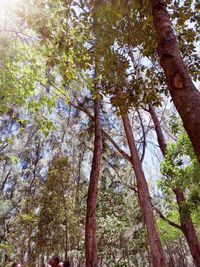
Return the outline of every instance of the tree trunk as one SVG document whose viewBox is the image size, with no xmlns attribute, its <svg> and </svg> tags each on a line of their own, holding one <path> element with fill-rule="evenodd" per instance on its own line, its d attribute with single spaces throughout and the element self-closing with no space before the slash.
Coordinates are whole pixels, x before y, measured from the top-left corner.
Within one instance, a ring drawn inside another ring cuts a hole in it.
<svg viewBox="0 0 200 267">
<path fill-rule="evenodd" d="M 153 121 L 155 128 L 155 129 L 157 136 L 157 140 L 161 151 L 164 157 L 165 157 L 165 156 L 167 152 L 167 146 L 165 138 L 163 134 L 162 128 L 161 127 L 160 122 L 155 111 L 154 107 L 150 104 L 149 105 L 149 112 Z"/>
<path fill-rule="evenodd" d="M 28 240 L 28 248 L 27 255 L 28 261 L 28 265 L 31 267 L 34 265 L 33 261 L 32 248 L 32 244 L 31 233 L 29 233 L 29 237 L 30 236 Z"/>
<path fill-rule="evenodd" d="M 179 188 L 174 188 L 173 191 L 174 192 L 176 196 L 177 202 L 179 208 L 180 218 L 182 230 L 187 241 L 192 256 L 195 264 L 198 267 L 200 266 L 200 246 L 196 233 L 190 214 L 185 219 L 183 216 L 183 206 L 185 202 L 185 199 L 183 191 Z M 164 135 L 163 134 L 161 126 L 156 113 L 153 106 L 149 104 L 149 111 L 153 120 L 155 127 L 155 128 L 157 135 L 158 143 L 164 157 L 166 156 L 167 151 L 167 147 Z"/>
<path fill-rule="evenodd" d="M 172 254 L 170 245 L 168 245 L 167 241 L 166 243 L 167 250 L 168 254 L 167 252 L 169 259 L 169 264 L 168 262 L 169 266 L 170 267 L 174 267 L 175 266 L 174 261 L 174 259 L 173 254 Z"/>
<path fill-rule="evenodd" d="M 98 188 L 98 181 L 100 169 L 100 164 L 102 152 L 102 135 L 101 131 L 100 112 L 100 96 L 97 96 L 94 102 L 95 124 L 95 129 L 94 148 L 92 164 L 88 193 L 87 202 L 86 220 L 85 233 L 85 249 L 86 263 L 86 267 L 97 267 L 98 263 L 97 256 L 97 250 L 96 227 L 96 207 Z"/>
<path fill-rule="evenodd" d="M 195 152 L 199 162 L 200 162 L 200 115 L 200 92 L 196 88 L 193 83 L 190 77 L 187 69 L 183 61 L 178 43 L 177 42 L 170 20 L 169 14 L 166 10 L 166 6 L 165 1 L 155 0 L 151 0 L 152 4 L 154 25 L 156 33 L 156 37 L 158 44 L 158 54 L 160 59 L 160 63 L 164 71 L 168 85 L 171 96 L 176 108 L 180 115 L 182 119 L 184 127 L 189 136 L 193 146 Z"/>
<path fill-rule="evenodd" d="M 65 225 L 65 261 L 69 260 L 68 259 L 68 249 L 69 251 L 68 246 L 68 222 L 66 218 Z"/>
<path fill-rule="evenodd" d="M 40 267 L 45 267 L 44 256 L 41 256 L 40 259 Z"/>
<path fill-rule="evenodd" d="M 178 205 L 179 209 L 181 225 L 183 230 L 184 235 L 187 241 L 188 245 L 190 249 L 191 254 L 193 258 L 194 264 L 198 267 L 200 266 L 200 244 L 197 237 L 194 227 L 193 223 L 190 216 L 184 214 L 183 207 L 185 203 L 185 198 L 183 193 L 179 188 L 175 188 L 173 191 L 175 192 Z"/>
<path fill-rule="evenodd" d="M 137 188 L 138 192 L 139 202 L 145 223 L 152 256 L 153 267 L 168 267 L 167 263 L 161 243 L 156 224 L 154 217 L 151 201 L 147 184 L 139 157 L 134 138 L 129 118 L 127 114 L 126 115 L 122 115 L 122 119 L 127 139 L 131 156 L 131 160 L 132 164 L 135 174 L 137 182 Z"/>
</svg>

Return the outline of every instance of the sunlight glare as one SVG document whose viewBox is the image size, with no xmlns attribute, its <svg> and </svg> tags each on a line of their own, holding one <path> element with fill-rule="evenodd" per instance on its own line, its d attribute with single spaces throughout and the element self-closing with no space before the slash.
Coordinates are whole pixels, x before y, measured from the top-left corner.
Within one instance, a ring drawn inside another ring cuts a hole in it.
<svg viewBox="0 0 200 267">
<path fill-rule="evenodd" d="M 9 24 L 9 20 L 11 17 L 12 10 L 13 10 L 19 6 L 22 2 L 22 0 L 0 0 L 0 24 L 1 28 L 4 24 L 5 27 L 5 24 Z"/>
</svg>

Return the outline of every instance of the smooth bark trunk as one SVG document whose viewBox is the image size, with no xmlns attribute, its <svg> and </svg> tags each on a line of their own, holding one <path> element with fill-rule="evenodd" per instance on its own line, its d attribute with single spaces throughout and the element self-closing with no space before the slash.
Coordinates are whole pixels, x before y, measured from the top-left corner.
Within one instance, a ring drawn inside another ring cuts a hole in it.
<svg viewBox="0 0 200 267">
<path fill-rule="evenodd" d="M 158 54 L 160 59 L 160 63 L 164 71 L 171 96 L 176 108 L 180 115 L 182 119 L 184 127 L 189 136 L 193 146 L 195 152 L 199 162 L 200 162 L 200 115 L 200 93 L 194 85 L 191 79 L 185 64 L 181 55 L 180 49 L 178 44 L 171 24 L 169 15 L 166 9 L 165 1 L 155 0 L 151 0 L 152 6 L 154 24 L 158 46 Z"/>
<path fill-rule="evenodd" d="M 168 267 L 167 263 L 162 246 L 156 225 L 151 202 L 148 188 L 147 184 L 142 167 L 141 163 L 136 146 L 129 118 L 127 114 L 126 115 L 122 115 L 122 119 L 127 139 L 131 156 L 131 160 L 132 164 L 135 174 L 137 182 L 137 188 L 138 192 L 139 202 L 145 223 L 152 257 L 153 267 Z"/>
<path fill-rule="evenodd" d="M 185 199 L 183 191 L 179 188 L 174 188 L 173 191 L 175 193 L 177 202 L 179 209 L 181 225 L 182 232 L 183 232 L 188 244 L 192 256 L 195 264 L 198 267 L 200 266 L 200 246 L 196 233 L 192 220 L 190 215 L 188 214 L 187 218 L 184 218 L 183 213 L 183 206 L 185 203 Z M 155 111 L 154 107 L 150 104 L 149 107 L 149 111 L 150 113 L 155 126 L 155 131 L 156 129 L 158 143 L 164 157 L 166 156 L 167 152 L 167 147 L 166 143 L 159 120 Z"/>
<path fill-rule="evenodd" d="M 97 250 L 96 225 L 96 208 L 98 188 L 98 181 L 100 169 L 100 164 L 102 152 L 102 135 L 101 131 L 100 112 L 100 96 L 97 96 L 94 102 L 94 107 L 95 119 L 94 117 L 95 125 L 95 129 L 94 148 L 92 164 L 92 168 L 91 169 L 89 186 L 87 200 L 86 222 L 85 231 L 85 249 L 86 263 L 86 267 L 98 267 Z"/>
</svg>

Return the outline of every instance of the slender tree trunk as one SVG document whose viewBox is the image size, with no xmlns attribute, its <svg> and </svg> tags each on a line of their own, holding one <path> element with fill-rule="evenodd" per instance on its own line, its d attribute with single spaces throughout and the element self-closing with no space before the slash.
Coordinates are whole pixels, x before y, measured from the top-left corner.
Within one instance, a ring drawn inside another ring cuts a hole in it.
<svg viewBox="0 0 200 267">
<path fill-rule="evenodd" d="M 122 119 L 127 139 L 131 156 L 131 160 L 132 164 L 135 174 L 137 182 L 137 186 L 139 201 L 146 227 L 147 231 L 148 238 L 150 245 L 150 250 L 151 250 L 153 266 L 156 267 L 168 267 L 167 263 L 161 243 L 156 224 L 154 216 L 151 202 L 148 188 L 147 184 L 142 167 L 139 157 L 134 138 L 129 118 L 127 114 L 126 115 L 122 115 Z"/>
<path fill-rule="evenodd" d="M 98 188 L 98 181 L 100 169 L 100 164 L 102 152 L 102 135 L 101 131 L 100 112 L 100 96 L 97 96 L 94 102 L 95 123 L 95 127 L 94 150 L 93 155 L 92 166 L 90 176 L 90 180 L 88 192 L 87 203 L 86 219 L 85 234 L 85 249 L 86 263 L 86 267 L 98 267 L 97 253 L 97 249 L 96 228 L 96 207 Z"/>
<path fill-rule="evenodd" d="M 185 238 L 186 238 L 188 245 L 190 249 L 191 254 L 193 258 L 194 264 L 198 267 L 200 266 L 200 244 L 197 237 L 191 217 L 189 215 L 185 215 L 187 216 L 186 218 L 183 211 L 183 207 L 185 203 L 185 198 L 183 193 L 179 188 L 175 188 L 173 191 L 175 192 L 177 201 L 179 208 L 180 218 L 181 224 Z"/>
<path fill-rule="evenodd" d="M 68 260 L 68 249 L 69 251 L 68 246 L 68 223 L 66 222 L 68 222 L 66 218 L 65 225 L 65 260 Z"/>
<path fill-rule="evenodd" d="M 45 267 L 44 256 L 41 256 L 40 259 L 40 267 Z"/>
<path fill-rule="evenodd" d="M 193 146 L 199 162 L 200 162 L 200 115 L 200 92 L 196 88 L 193 83 L 190 77 L 187 69 L 183 61 L 178 43 L 177 42 L 170 20 L 169 14 L 166 10 L 166 6 L 165 1 L 155 0 L 151 0 L 153 12 L 153 16 L 154 24 L 158 46 L 158 54 L 160 59 L 160 63 L 165 73 L 166 78 L 171 96 L 176 108 L 180 115 L 182 119 L 184 127 L 189 136 Z"/>
<path fill-rule="evenodd" d="M 164 157 L 166 156 L 167 150 L 167 144 L 165 138 L 163 134 L 163 131 L 161 127 L 160 122 L 154 108 L 150 103 L 149 106 L 149 112 L 153 121 L 155 128 L 155 129 L 157 136 L 157 140 L 161 151 Z"/>
<path fill-rule="evenodd" d="M 200 246 L 196 233 L 190 214 L 186 217 L 188 218 L 184 218 L 183 211 L 183 206 L 185 203 L 185 199 L 183 191 L 179 188 L 174 188 L 173 191 L 175 193 L 180 215 L 181 227 L 188 244 L 192 256 L 195 264 L 198 267 L 200 266 Z M 164 157 L 166 156 L 167 151 L 167 147 L 164 135 L 163 134 L 161 126 L 156 113 L 153 106 L 149 104 L 149 111 L 153 120 L 155 127 L 155 128 L 157 135 L 158 143 Z"/>
<path fill-rule="evenodd" d="M 30 236 L 28 240 L 28 249 L 27 254 L 28 258 L 27 256 L 28 260 L 28 263 L 31 267 L 32 263 L 32 243 L 31 245 L 32 241 L 31 238 L 31 234 L 29 233 Z"/>
</svg>

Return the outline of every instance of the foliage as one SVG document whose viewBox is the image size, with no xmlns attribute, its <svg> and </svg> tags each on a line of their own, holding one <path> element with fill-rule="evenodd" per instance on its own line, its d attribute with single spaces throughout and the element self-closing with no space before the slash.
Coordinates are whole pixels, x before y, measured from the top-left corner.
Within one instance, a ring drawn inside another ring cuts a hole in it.
<svg viewBox="0 0 200 267">
<path fill-rule="evenodd" d="M 171 109 L 166 82 L 162 71 L 159 65 L 149 1 L 103 1 L 27 0 L 18 8 L 16 22 L 12 31 L 0 31 L 0 111 L 1 115 L 0 128 L 1 137 L 0 144 L 0 250 L 3 256 L 0 260 L 4 261 L 6 256 L 8 260 L 19 259 L 30 267 L 35 266 L 41 256 L 48 257 L 58 252 L 63 258 L 78 253 L 80 266 L 84 265 L 84 225 L 88 179 L 91 161 L 91 150 L 93 139 L 93 114 L 91 110 L 95 96 L 93 91 L 94 83 L 98 83 L 102 98 L 101 117 L 103 128 L 124 151 L 128 151 L 121 123 L 116 114 L 130 112 L 139 153 L 146 152 L 145 160 L 150 162 L 150 156 L 155 158 L 154 136 L 148 136 L 151 130 L 149 118 L 146 112 L 149 102 L 164 111 L 165 105 Z M 101 262 L 111 266 L 147 266 L 149 262 L 149 248 L 141 214 L 133 189 L 135 185 L 132 169 L 121 155 L 117 153 L 104 135 L 103 154 L 104 160 L 101 164 L 101 169 L 97 215 L 99 255 Z M 179 219 L 174 197 L 172 192 L 175 187 L 180 187 L 186 195 L 185 214 L 191 213 L 194 224 L 198 227 L 200 210 L 199 181 L 200 169 L 188 138 L 175 116 L 166 126 L 170 128 L 171 134 L 176 141 L 169 144 L 166 158 L 161 164 L 162 178 L 159 183 L 164 200 L 154 199 L 168 219 L 178 223 Z M 198 5 L 197 1 L 174 1 L 168 0 L 168 7 L 180 46 L 182 54 L 194 81 L 198 80 L 199 59 L 198 54 L 199 34 Z M 177 250 L 181 246 L 179 242 L 182 237 L 180 232 L 157 217 L 161 238 L 166 246 L 170 247 L 176 260 L 179 256 Z M 136 111 L 140 111 L 142 115 L 140 119 Z M 185 249 L 181 255 L 189 252 Z M 146 171 L 149 179 L 151 175 Z"/>
<path fill-rule="evenodd" d="M 161 172 L 166 178 L 160 180 L 159 184 L 166 196 L 170 196 L 170 191 L 176 188 L 181 188 L 183 192 L 185 192 L 187 197 L 185 203 L 183 207 L 183 211 L 185 218 L 189 213 L 195 214 L 195 213 L 199 214 L 199 206 L 200 202 L 199 189 L 199 179 L 200 171 L 199 164 L 193 150 L 192 146 L 188 137 L 186 133 L 182 129 L 182 133 L 178 137 L 176 143 L 171 143 L 168 147 L 168 151 L 164 161 L 162 162 L 161 167 Z M 170 203 L 174 202 L 170 197 L 166 197 L 166 200 Z"/>
</svg>

